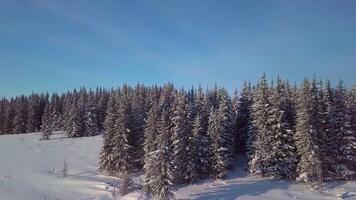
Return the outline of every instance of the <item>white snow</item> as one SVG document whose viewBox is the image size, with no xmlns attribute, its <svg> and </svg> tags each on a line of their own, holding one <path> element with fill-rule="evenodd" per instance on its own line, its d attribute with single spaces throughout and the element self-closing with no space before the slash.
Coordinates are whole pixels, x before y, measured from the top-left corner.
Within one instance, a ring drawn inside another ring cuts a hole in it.
<svg viewBox="0 0 356 200">
<path fill-rule="evenodd" d="M 48 141 L 39 141 L 40 135 L 32 133 L 19 135 L 0 135 L 0 200 L 114 200 L 113 193 L 114 178 L 102 175 L 97 170 L 98 157 L 102 143 L 102 136 L 69 139 L 60 134 L 55 135 Z M 190 185 L 178 186 L 175 191 L 176 199 L 219 200 L 228 200 L 239 199 L 258 200 L 271 199 L 275 200 L 294 199 L 350 199 L 356 199 L 356 182 L 342 182 L 329 183 L 320 191 L 313 191 L 300 184 L 294 184 L 282 181 L 274 181 L 247 176 L 242 166 L 243 160 L 239 159 L 236 164 L 237 168 L 229 174 L 229 179 L 223 181 L 211 180 L 199 181 Z M 116 196 L 116 199 L 132 200 L 148 198 L 141 190 L 136 190 L 123 197 Z M 68 166 L 68 177 L 61 177 L 65 159 Z"/>
</svg>

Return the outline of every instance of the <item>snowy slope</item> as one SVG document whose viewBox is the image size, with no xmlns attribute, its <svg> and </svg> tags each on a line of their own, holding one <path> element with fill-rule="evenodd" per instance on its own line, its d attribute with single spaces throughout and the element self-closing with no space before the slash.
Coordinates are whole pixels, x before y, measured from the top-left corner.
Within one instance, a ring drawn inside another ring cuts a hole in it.
<svg viewBox="0 0 356 200">
<path fill-rule="evenodd" d="M 56 135 L 49 141 L 39 141 L 40 136 L 35 133 L 30 134 L 16 135 L 4 135 L 0 136 L 0 200 L 111 200 L 115 199 L 112 194 L 113 188 L 111 186 L 114 179 L 111 177 L 104 176 L 97 172 L 98 157 L 102 142 L 101 136 L 82 138 L 69 139 L 60 134 Z M 301 185 L 259 179 L 252 177 L 247 177 L 242 166 L 243 161 L 238 160 L 236 169 L 230 173 L 229 179 L 225 182 L 209 180 L 201 181 L 188 186 L 181 186 L 177 187 L 175 192 L 177 199 L 223 200 L 243 199 L 336 199 L 337 193 L 344 193 L 345 199 L 356 199 L 356 182 L 336 183 L 320 192 L 312 191 Z M 121 198 L 117 196 L 117 199 L 145 199 L 142 191 L 137 190 Z M 64 160 L 66 160 L 68 167 L 68 177 L 61 178 Z"/>
</svg>

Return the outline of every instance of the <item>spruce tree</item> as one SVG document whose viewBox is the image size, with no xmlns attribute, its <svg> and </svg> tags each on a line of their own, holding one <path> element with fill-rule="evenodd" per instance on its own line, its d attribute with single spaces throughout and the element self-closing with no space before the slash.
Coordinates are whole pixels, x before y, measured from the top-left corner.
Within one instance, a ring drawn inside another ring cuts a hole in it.
<svg viewBox="0 0 356 200">
<path fill-rule="evenodd" d="M 134 145 L 135 149 L 134 150 L 135 164 L 138 168 L 142 168 L 143 164 L 144 156 L 144 152 L 143 148 L 144 144 L 144 137 L 145 119 L 147 116 L 145 109 L 146 100 L 146 90 L 144 86 L 140 84 L 138 84 L 135 88 L 133 93 L 132 104 L 133 126 L 132 134 L 134 138 Z"/>
<path fill-rule="evenodd" d="M 122 89 L 122 94 L 119 100 L 120 102 L 118 106 L 118 115 L 115 120 L 113 140 L 114 144 L 113 151 L 115 170 L 117 176 L 122 178 L 125 174 L 133 171 L 134 163 L 133 153 L 134 147 L 133 149 L 132 132 L 132 117 L 130 99 L 130 95 L 128 86 L 124 85 Z"/>
<path fill-rule="evenodd" d="M 0 135 L 6 134 L 5 129 L 6 112 L 6 108 L 8 107 L 8 102 L 6 98 L 2 98 L 0 101 Z"/>
<path fill-rule="evenodd" d="M 28 104 L 27 99 L 24 95 L 20 95 L 22 96 L 16 98 L 15 103 L 15 114 L 13 122 L 13 133 L 16 134 L 26 133 L 27 118 L 28 110 Z"/>
<path fill-rule="evenodd" d="M 234 138 L 232 128 L 231 103 L 231 101 L 228 96 L 227 91 L 223 89 L 218 89 L 218 96 L 219 100 L 217 109 L 211 108 L 209 119 L 208 133 L 211 138 L 212 143 L 211 146 L 212 153 L 211 164 L 212 169 L 213 177 L 218 179 L 225 178 L 229 169 L 232 167 L 234 160 Z"/>
<path fill-rule="evenodd" d="M 300 158 L 297 168 L 297 180 L 302 182 L 313 183 L 317 182 L 320 170 L 320 155 L 318 155 L 318 148 L 316 144 L 316 138 L 314 137 L 318 135 L 318 127 L 317 120 L 315 116 L 317 116 L 317 112 L 315 109 L 315 96 L 318 95 L 313 93 L 317 92 L 313 88 L 309 80 L 305 79 L 299 91 L 298 97 L 296 129 L 295 138 L 297 150 L 298 155 Z"/>
<path fill-rule="evenodd" d="M 113 91 L 110 96 L 110 98 L 108 104 L 108 108 L 105 121 L 105 128 L 103 136 L 103 147 L 100 153 L 99 170 L 109 175 L 114 175 L 115 171 L 115 160 L 113 154 L 114 156 L 114 148 L 115 144 L 113 139 L 116 127 L 115 122 L 118 117 L 118 92 Z"/>
<path fill-rule="evenodd" d="M 40 96 L 36 94 L 32 94 L 29 98 L 28 109 L 28 118 L 26 127 L 27 131 L 28 132 L 36 132 L 40 130 L 41 126 L 41 105 Z"/>
<path fill-rule="evenodd" d="M 158 127 L 158 134 L 155 141 L 156 146 L 155 150 L 151 153 L 150 158 L 146 164 L 145 162 L 145 174 L 147 186 L 155 199 L 159 200 L 174 199 L 173 193 L 171 192 L 172 188 L 173 180 L 173 176 L 171 163 L 172 151 L 172 145 L 171 140 L 173 129 L 173 124 L 171 115 L 173 108 L 174 97 L 173 95 L 174 89 L 173 85 L 169 84 L 164 86 L 162 94 L 159 105 L 160 111 L 161 112 Z"/>
<path fill-rule="evenodd" d="M 238 152 L 247 154 L 250 159 L 253 155 L 253 151 L 254 131 L 249 131 L 249 128 L 251 124 L 252 119 L 251 118 L 252 94 L 250 83 L 244 82 L 243 87 L 240 98 L 238 100 L 237 110 L 236 123 L 237 140 L 236 147 L 238 151 Z"/>
<path fill-rule="evenodd" d="M 352 106 L 347 103 L 347 97 L 346 90 L 344 86 L 342 81 L 340 80 L 335 91 L 335 122 L 333 125 L 335 130 L 335 134 L 337 134 L 338 138 L 339 149 L 337 173 L 338 173 L 338 178 L 348 180 L 356 177 L 355 164 L 356 166 L 356 148 L 355 146 L 356 142 L 356 138 L 355 133 L 352 129 Z"/>
<path fill-rule="evenodd" d="M 52 135 L 53 129 L 53 123 L 52 121 L 53 117 L 51 111 L 51 106 L 52 105 L 48 104 L 47 105 L 44 112 L 42 119 L 42 127 L 41 125 L 42 138 L 40 139 L 44 140 L 48 140 L 50 139 L 50 135 Z"/>
<path fill-rule="evenodd" d="M 154 162 L 152 162 L 154 153 L 157 149 L 159 145 L 155 143 L 159 141 L 156 139 L 158 135 L 158 124 L 160 117 L 160 113 L 158 104 L 158 100 L 156 99 L 157 100 L 152 100 L 152 106 L 148 114 L 144 135 L 145 140 L 144 143 L 144 165 L 143 167 L 145 175 L 145 190 L 150 193 L 150 185 L 151 187 L 150 181 L 151 177 L 154 177 L 153 170 L 152 172 Z"/>
<path fill-rule="evenodd" d="M 70 107 L 68 113 L 68 118 L 66 126 L 66 130 L 68 137 L 80 137 L 84 136 L 84 112 L 84 108 L 79 101 L 78 96 L 74 96 Z"/>
<path fill-rule="evenodd" d="M 252 107 L 252 116 L 253 120 L 250 129 L 255 131 L 255 141 L 253 141 L 253 155 L 249 162 L 249 170 L 251 174 L 261 175 L 263 176 L 268 174 L 272 170 L 272 166 L 270 162 L 271 150 L 272 147 L 270 145 L 273 136 L 271 129 L 271 122 L 270 113 L 271 115 L 270 90 L 265 75 L 263 75 L 257 86 L 256 90 L 253 97 L 254 101 Z"/>
<path fill-rule="evenodd" d="M 286 84 L 282 82 L 282 80 L 278 78 L 276 87 L 271 94 L 271 113 L 270 117 L 272 121 L 271 122 L 270 126 L 273 136 L 271 140 L 270 146 L 272 146 L 268 162 L 271 164 L 269 173 L 268 175 L 276 179 L 283 179 L 292 180 L 295 178 L 295 174 L 297 161 L 296 149 L 294 139 L 293 123 L 288 116 L 289 110 L 292 109 L 289 98 L 288 91 L 286 87 Z"/>
<path fill-rule="evenodd" d="M 193 143 L 192 136 L 189 134 L 191 133 L 188 129 L 188 100 L 186 95 L 184 91 L 180 90 L 176 94 L 173 111 L 173 123 L 172 146 L 173 148 L 172 163 L 174 171 L 173 176 L 175 183 L 188 183 L 192 181 L 193 175 L 193 171 L 195 167 L 193 165 L 193 159 L 190 153 L 193 149 Z"/>
<path fill-rule="evenodd" d="M 192 134 L 194 143 L 193 148 L 190 152 L 192 157 L 196 159 L 193 162 L 194 168 L 195 168 L 193 176 L 195 178 L 203 178 L 208 176 L 210 172 L 210 160 L 211 154 L 210 149 L 211 139 L 209 136 L 207 131 L 208 127 L 208 115 L 206 98 L 200 86 L 197 93 L 195 97 L 195 108 L 196 112 L 192 127 Z"/>
<path fill-rule="evenodd" d="M 13 134 L 14 124 L 14 118 L 16 114 L 15 107 L 15 100 L 12 98 L 11 98 L 8 104 L 8 106 L 6 110 L 5 121 L 4 126 L 4 130 L 5 134 Z"/>
<path fill-rule="evenodd" d="M 87 136 L 94 136 L 98 134 L 99 134 L 98 119 L 98 111 L 95 100 L 94 93 L 92 92 L 90 92 L 88 98 L 88 100 L 85 107 L 84 124 L 84 135 Z"/>
</svg>

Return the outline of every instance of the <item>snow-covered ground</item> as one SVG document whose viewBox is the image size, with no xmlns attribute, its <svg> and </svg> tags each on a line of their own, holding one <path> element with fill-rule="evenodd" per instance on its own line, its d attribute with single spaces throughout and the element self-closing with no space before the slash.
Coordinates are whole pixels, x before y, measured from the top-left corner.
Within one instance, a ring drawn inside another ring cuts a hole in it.
<svg viewBox="0 0 356 200">
<path fill-rule="evenodd" d="M 15 135 L 4 135 L 0 136 L 0 200 L 113 200 L 113 178 L 101 175 L 97 170 L 98 157 L 102 143 L 102 136 L 69 139 L 60 134 L 55 135 L 50 141 L 39 141 L 40 136 L 35 133 L 31 134 Z M 284 199 L 337 199 L 338 194 L 343 194 L 345 199 L 356 199 L 356 182 L 334 183 L 327 186 L 321 191 L 314 191 L 307 189 L 304 185 L 293 184 L 281 181 L 262 180 L 254 177 L 248 177 L 243 170 L 242 160 L 238 160 L 236 169 L 230 173 L 229 178 L 225 181 L 216 181 L 210 180 L 200 181 L 191 185 L 176 187 L 175 194 L 178 199 L 217 200 L 250 199 Z M 115 197 L 118 199 L 147 199 L 141 190 L 137 190 L 123 197 Z M 64 159 L 68 166 L 68 176 L 63 178 L 62 173 L 64 166 Z"/>
</svg>

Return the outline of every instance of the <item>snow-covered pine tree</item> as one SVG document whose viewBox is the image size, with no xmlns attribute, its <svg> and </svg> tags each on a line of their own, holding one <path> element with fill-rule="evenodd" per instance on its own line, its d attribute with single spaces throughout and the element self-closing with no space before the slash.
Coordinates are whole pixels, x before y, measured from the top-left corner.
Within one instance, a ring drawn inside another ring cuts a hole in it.
<svg viewBox="0 0 356 200">
<path fill-rule="evenodd" d="M 212 153 L 211 164 L 213 177 L 220 179 L 226 177 L 228 169 L 232 167 L 234 160 L 234 138 L 232 128 L 231 101 L 228 95 L 226 90 L 220 88 L 217 93 L 219 101 L 218 102 L 218 109 L 211 108 L 211 110 L 209 118 L 208 133 L 211 138 L 211 149 Z"/>
<path fill-rule="evenodd" d="M 63 103 L 61 98 L 57 93 L 53 93 L 51 97 L 51 103 L 52 123 L 53 123 L 52 126 L 55 130 L 59 130 L 62 128 L 63 124 L 63 118 L 62 114 L 63 112 Z"/>
<path fill-rule="evenodd" d="M 350 108 L 351 122 L 351 129 L 355 134 L 356 132 L 356 84 L 355 87 L 354 85 L 350 91 L 349 106 L 350 104 L 351 110 Z"/>
<path fill-rule="evenodd" d="M 207 133 L 208 121 L 207 104 L 205 95 L 203 92 L 201 87 L 199 87 L 197 93 L 195 97 L 195 110 L 196 112 L 192 127 L 192 133 L 194 144 L 192 151 L 190 151 L 191 156 L 195 159 L 193 164 L 195 168 L 193 176 L 195 178 L 204 178 L 208 176 L 210 172 L 210 158 L 211 154 L 210 149 L 211 139 Z"/>
<path fill-rule="evenodd" d="M 273 136 L 271 140 L 270 146 L 272 146 L 271 150 L 270 155 L 267 162 L 271 164 L 269 172 L 266 174 L 276 179 L 282 179 L 293 180 L 295 176 L 297 161 L 296 149 L 294 139 L 293 123 L 290 119 L 288 115 L 291 111 L 288 109 L 292 109 L 289 98 L 288 91 L 284 82 L 279 78 L 277 78 L 276 85 L 271 94 L 271 107 L 270 116 L 271 122 L 270 126 Z"/>
<path fill-rule="evenodd" d="M 313 94 L 318 91 L 313 90 L 312 86 L 309 80 L 305 79 L 302 84 L 298 92 L 297 110 L 296 129 L 295 137 L 294 138 L 296 142 L 297 152 L 300 158 L 297 168 L 297 180 L 302 182 L 313 183 L 317 182 L 320 170 L 320 157 L 318 154 L 318 149 L 315 138 L 318 134 L 318 126 L 316 117 L 317 115 L 317 110 L 315 110 L 315 97 L 317 94 Z"/>
<path fill-rule="evenodd" d="M 6 134 L 5 129 L 6 112 L 6 108 L 8 107 L 8 100 L 6 98 L 2 98 L 0 101 L 0 135 Z"/>
<path fill-rule="evenodd" d="M 28 99 L 29 99 L 28 108 L 28 116 L 26 128 L 27 132 L 36 132 L 40 130 L 41 126 L 41 107 L 40 96 L 36 94 L 31 94 Z"/>
<path fill-rule="evenodd" d="M 97 105 L 96 105 L 94 93 L 91 90 L 88 95 L 88 99 L 85 106 L 84 125 L 84 136 L 94 136 L 99 134 L 98 119 L 98 112 Z"/>
<path fill-rule="evenodd" d="M 8 106 L 6 110 L 5 121 L 4 126 L 4 130 L 5 134 L 13 134 L 14 124 L 14 118 L 16 113 L 15 112 L 15 101 L 12 97 L 7 104 Z"/>
<path fill-rule="evenodd" d="M 338 139 L 337 143 L 339 147 L 338 163 L 337 170 L 338 178 L 348 180 L 356 177 L 355 164 L 356 166 L 356 139 L 355 132 L 353 132 L 351 124 L 352 124 L 352 115 L 351 111 L 352 107 L 351 105 L 347 103 L 347 97 L 346 90 L 343 83 L 340 79 L 335 90 L 334 103 L 334 114 L 335 120 L 333 124 L 334 129 Z"/>
<path fill-rule="evenodd" d="M 252 119 L 251 118 L 252 94 L 251 87 L 250 83 L 246 82 L 244 82 L 240 97 L 238 100 L 236 121 L 237 140 L 236 149 L 237 147 L 238 152 L 247 154 L 249 158 L 251 158 L 253 154 L 253 142 L 255 139 L 254 135 L 255 131 L 249 131 L 249 128 L 251 124 Z"/>
<path fill-rule="evenodd" d="M 113 138 L 115 131 L 116 125 L 115 127 L 115 122 L 118 117 L 118 104 L 119 106 L 118 97 L 119 96 L 118 91 L 112 91 L 110 95 L 110 98 L 108 104 L 108 108 L 105 121 L 105 129 L 103 135 L 103 146 L 100 153 L 99 170 L 109 175 L 114 175 L 115 171 L 115 167 L 114 152 L 114 146 L 115 146 Z"/>
<path fill-rule="evenodd" d="M 191 157 L 191 152 L 194 146 L 192 137 L 191 133 L 188 129 L 188 99 L 185 92 L 182 88 L 180 91 L 176 93 L 173 111 L 173 126 L 172 145 L 173 150 L 172 155 L 173 178 L 175 183 L 188 183 L 192 181 L 195 168 L 192 155 Z"/>
<path fill-rule="evenodd" d="M 72 101 L 68 112 L 68 118 L 66 126 L 66 130 L 68 137 L 82 137 L 84 134 L 84 111 L 83 106 L 80 102 L 78 93 L 73 93 L 74 97 L 73 95 Z"/>
<path fill-rule="evenodd" d="M 322 175 L 324 179 L 332 178 L 335 174 L 336 161 L 335 158 L 337 157 L 338 151 L 337 143 L 334 141 L 337 141 L 337 136 L 333 132 L 333 125 L 334 121 L 333 112 L 333 99 L 334 93 L 329 81 L 324 84 L 320 80 L 319 86 L 319 90 L 318 94 L 319 104 L 318 110 L 319 112 L 318 117 L 318 121 L 320 136 L 317 140 L 319 149 L 318 150 L 320 155 L 320 159 L 322 164 Z"/>
<path fill-rule="evenodd" d="M 155 95 L 154 91 L 152 91 L 149 96 L 150 96 L 151 101 L 152 105 L 147 117 L 144 135 L 145 140 L 144 143 L 144 165 L 143 167 L 145 175 L 145 182 L 144 186 L 146 191 L 150 192 L 151 181 L 151 177 L 154 177 L 152 170 L 154 166 L 151 165 L 155 162 L 151 162 L 153 158 L 154 153 L 157 149 L 157 144 L 155 143 L 159 141 L 156 140 L 158 133 L 158 124 L 160 117 L 160 113 L 158 104 L 159 96 Z"/>
<path fill-rule="evenodd" d="M 160 113 L 160 118 L 158 126 L 158 134 L 155 141 L 156 147 L 154 151 L 150 153 L 149 159 L 145 160 L 145 175 L 147 186 L 146 186 L 153 195 L 154 199 L 161 200 L 165 200 L 174 199 L 174 194 L 170 191 L 172 190 L 173 178 L 171 162 L 172 152 L 171 145 L 172 147 L 171 141 L 173 124 L 171 115 L 173 106 L 174 98 L 173 94 L 174 88 L 172 84 L 164 85 L 159 105 Z"/>
<path fill-rule="evenodd" d="M 232 124 L 232 128 L 234 139 L 234 148 L 236 152 L 239 152 L 238 148 L 239 144 L 244 142 L 240 141 L 239 134 L 237 132 L 238 129 L 237 122 L 238 107 L 239 101 L 238 96 L 238 92 L 239 91 L 235 90 L 231 101 L 231 106 Z M 239 147 L 242 148 L 244 147 Z"/>
<path fill-rule="evenodd" d="M 106 89 L 101 88 L 97 88 L 95 96 L 97 105 L 97 114 L 98 126 L 99 132 L 103 132 L 104 128 L 104 126 L 107 108 L 109 99 L 109 95 Z"/>
<path fill-rule="evenodd" d="M 174 196 L 172 192 L 173 178 L 172 172 L 171 161 L 170 139 L 169 132 L 164 129 L 160 128 L 159 133 L 156 140 L 157 148 L 155 151 L 153 151 L 148 164 L 149 168 L 145 172 L 146 179 L 148 179 L 147 183 L 149 184 L 148 187 L 155 200 L 167 200 L 174 199 Z M 166 118 L 161 117 L 161 124 L 166 124 L 170 122 L 165 122 Z M 163 112 L 167 112 L 164 109 Z"/>
<path fill-rule="evenodd" d="M 143 144 L 144 146 L 144 138 L 145 118 L 147 117 L 147 113 L 145 112 L 146 94 L 146 90 L 143 84 L 137 84 L 133 91 L 132 104 L 133 124 L 133 128 L 132 133 L 134 144 L 134 153 L 135 163 L 136 167 L 141 168 L 142 168 L 143 164 L 144 156 Z"/>
<path fill-rule="evenodd" d="M 52 135 L 53 129 L 53 121 L 52 123 L 53 117 L 53 113 L 51 113 L 51 105 L 49 104 L 46 105 L 45 110 L 42 119 L 42 124 L 41 126 L 42 138 L 40 139 L 44 140 L 48 140 L 50 139 L 50 135 Z"/>
<path fill-rule="evenodd" d="M 15 116 L 13 122 L 14 127 L 13 132 L 15 134 L 27 133 L 26 132 L 27 119 L 28 109 L 28 103 L 27 99 L 24 95 L 20 95 L 22 96 L 17 97 L 15 101 Z"/>
<path fill-rule="evenodd" d="M 254 93 L 252 109 L 252 118 L 253 120 L 250 126 L 250 130 L 251 132 L 255 131 L 255 140 L 252 146 L 254 153 L 248 164 L 249 164 L 249 173 L 259 175 L 265 176 L 271 169 L 271 163 L 269 163 L 271 154 L 271 142 L 273 135 L 271 131 L 271 121 L 270 114 L 271 110 L 270 95 L 270 89 L 267 82 L 265 74 L 264 73 L 258 84 Z"/>
<path fill-rule="evenodd" d="M 122 93 L 119 99 L 120 102 L 118 106 L 118 115 L 116 119 L 115 119 L 113 140 L 114 144 L 113 151 L 113 158 L 115 167 L 115 171 L 117 176 L 122 178 L 125 173 L 129 173 L 133 171 L 134 163 L 133 153 L 134 147 L 133 149 L 132 132 L 132 119 L 131 102 L 131 98 L 130 89 L 126 84 L 122 88 Z"/>
</svg>

